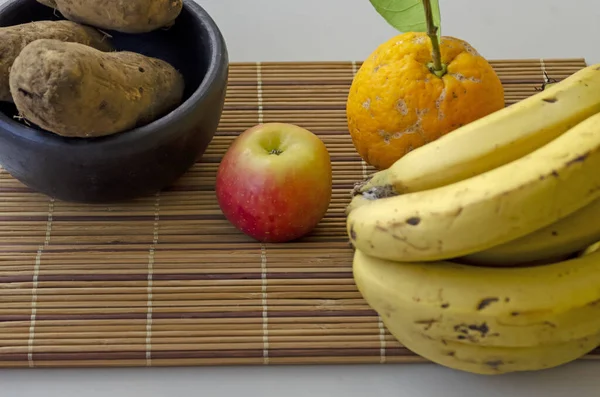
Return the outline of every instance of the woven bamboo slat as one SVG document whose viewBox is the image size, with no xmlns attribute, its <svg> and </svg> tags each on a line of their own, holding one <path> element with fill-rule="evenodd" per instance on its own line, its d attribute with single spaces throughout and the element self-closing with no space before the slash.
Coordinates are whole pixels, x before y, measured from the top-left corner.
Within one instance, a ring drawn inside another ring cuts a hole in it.
<svg viewBox="0 0 600 397">
<path fill-rule="evenodd" d="M 351 271 L 352 252 L 345 233 L 344 211 L 352 184 L 375 171 L 356 155 L 346 128 L 345 103 L 349 85 L 361 62 L 232 63 L 224 113 L 216 135 L 202 160 L 173 186 L 152 197 L 108 205 L 65 204 L 30 190 L 0 168 L 0 367 L 78 367 L 368 363 L 412 363 L 425 361 L 396 342 L 354 287 Z M 313 233 L 297 242 L 278 244 L 259 244 L 235 230 L 221 215 L 213 190 L 215 175 L 220 159 L 236 135 L 259 122 L 294 122 L 317 133 L 327 146 L 333 161 L 333 198 L 327 215 Z M 583 59 L 505 60 L 491 61 L 504 84 L 507 106 L 535 93 L 544 80 L 544 71 L 551 79 L 563 79 L 586 65 Z M 600 350 L 585 356 L 585 360 L 600 358 Z"/>
</svg>

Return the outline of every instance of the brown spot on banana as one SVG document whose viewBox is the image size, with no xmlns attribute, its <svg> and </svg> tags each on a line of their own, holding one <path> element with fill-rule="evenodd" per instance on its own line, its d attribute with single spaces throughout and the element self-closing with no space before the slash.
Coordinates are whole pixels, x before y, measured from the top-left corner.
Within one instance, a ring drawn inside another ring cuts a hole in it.
<svg viewBox="0 0 600 397">
<path fill-rule="evenodd" d="M 570 161 L 566 163 L 567 166 L 571 166 L 571 165 L 585 161 L 588 156 L 591 153 L 587 152 Z"/>
<path fill-rule="evenodd" d="M 524 315 L 533 316 L 537 316 L 547 314 L 551 314 L 552 311 L 548 309 L 540 309 L 538 310 L 517 311 L 514 311 L 509 314 L 514 317 L 515 316 Z"/>
<path fill-rule="evenodd" d="M 490 329 L 486 322 L 479 324 L 467 324 L 463 323 L 454 326 L 454 331 L 459 333 L 463 335 L 458 335 L 458 339 L 466 339 L 467 337 L 472 341 L 476 343 L 477 341 L 475 337 L 477 335 L 472 335 L 473 332 L 477 333 L 481 337 L 485 337 L 489 334 Z M 463 338 L 459 337 L 463 336 Z"/>
<path fill-rule="evenodd" d="M 485 364 L 486 365 L 495 370 L 499 370 L 499 367 L 505 363 L 501 360 L 493 360 L 491 361 L 486 361 Z"/>
<path fill-rule="evenodd" d="M 476 331 L 480 333 L 482 337 L 484 337 L 488 334 L 489 330 L 489 328 L 488 326 L 484 321 L 481 325 L 477 325 L 473 324 L 468 326 L 469 330 Z"/>
<path fill-rule="evenodd" d="M 420 325 L 425 325 L 424 329 L 422 330 L 427 331 L 436 323 L 439 323 L 440 320 L 438 319 L 429 319 L 427 320 L 419 320 L 414 322 L 415 324 Z"/>
<path fill-rule="evenodd" d="M 589 306 L 595 306 L 599 304 L 600 304 L 600 299 L 597 299 L 587 304 Z"/>
<path fill-rule="evenodd" d="M 480 311 L 484 309 L 490 305 L 491 304 L 499 301 L 499 298 L 495 297 L 489 297 L 481 300 L 477 306 L 477 310 Z"/>
<path fill-rule="evenodd" d="M 418 217 L 411 217 L 406 220 L 407 225 L 408 224 L 414 226 L 418 225 L 421 221 L 422 220 Z"/>
</svg>

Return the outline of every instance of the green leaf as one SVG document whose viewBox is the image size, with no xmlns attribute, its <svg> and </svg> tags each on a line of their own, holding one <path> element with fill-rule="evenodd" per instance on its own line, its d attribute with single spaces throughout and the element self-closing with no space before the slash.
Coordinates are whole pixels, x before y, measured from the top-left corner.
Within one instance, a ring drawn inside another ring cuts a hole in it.
<svg viewBox="0 0 600 397">
<path fill-rule="evenodd" d="M 434 25 L 438 28 L 437 35 L 441 37 L 441 14 L 439 4 L 439 0 L 369 0 L 378 13 L 393 27 L 401 32 L 427 32 L 427 26 L 424 6 L 422 1 L 430 1 L 433 15 L 433 19 Z"/>
</svg>

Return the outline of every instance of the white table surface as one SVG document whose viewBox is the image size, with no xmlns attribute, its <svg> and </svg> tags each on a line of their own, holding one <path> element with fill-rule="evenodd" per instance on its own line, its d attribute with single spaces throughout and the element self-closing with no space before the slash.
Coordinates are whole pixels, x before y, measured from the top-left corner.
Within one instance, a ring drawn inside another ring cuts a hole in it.
<svg viewBox="0 0 600 397">
<path fill-rule="evenodd" d="M 0 370 L 0 397 L 21 397 L 172 396 L 302 396 L 366 396 L 517 397 L 558 397 L 571 396 L 584 397 L 600 395 L 600 362 L 580 361 L 552 370 L 492 377 L 471 375 L 429 364 L 409 365 L 182 368 L 94 369 L 50 370 L 46 369 Z M 232 61 L 362 60 L 380 43 L 397 33 L 383 21 L 366 0 L 196 0 L 212 14 L 226 37 Z M 600 4 L 593 0 L 440 0 L 444 20 L 443 33 L 465 39 L 489 59 L 510 58 L 533 58 L 585 57 L 588 63 L 600 62 L 600 48 L 597 44 L 600 36 Z"/>
</svg>

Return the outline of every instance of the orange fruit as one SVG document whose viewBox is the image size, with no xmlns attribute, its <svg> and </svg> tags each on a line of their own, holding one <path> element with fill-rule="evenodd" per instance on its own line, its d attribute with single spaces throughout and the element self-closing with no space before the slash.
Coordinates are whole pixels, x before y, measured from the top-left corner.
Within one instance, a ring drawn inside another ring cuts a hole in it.
<svg viewBox="0 0 600 397">
<path fill-rule="evenodd" d="M 504 107 L 504 90 L 499 78 L 487 60 L 465 41 L 451 37 L 442 37 L 440 41 L 441 60 L 448 70 L 441 78 L 434 74 L 428 65 L 432 64 L 432 44 L 426 33 L 408 32 L 397 36 L 380 45 L 364 62 L 354 77 L 347 100 L 347 117 L 349 132 L 357 152 L 367 163 L 378 169 L 386 169 L 405 154 L 479 118 L 494 112 Z"/>
</svg>

